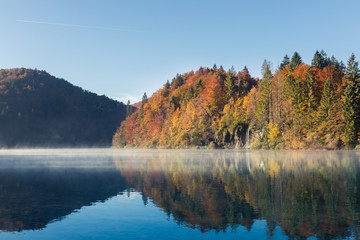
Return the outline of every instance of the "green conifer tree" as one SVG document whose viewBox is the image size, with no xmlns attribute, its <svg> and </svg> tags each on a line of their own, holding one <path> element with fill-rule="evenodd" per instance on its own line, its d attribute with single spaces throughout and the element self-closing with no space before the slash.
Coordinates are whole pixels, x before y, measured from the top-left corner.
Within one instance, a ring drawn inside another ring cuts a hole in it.
<svg viewBox="0 0 360 240">
<path fill-rule="evenodd" d="M 213 71 L 217 71 L 218 69 L 216 64 L 214 64 L 212 69 Z"/>
<path fill-rule="evenodd" d="M 324 59 L 322 55 L 318 50 L 315 53 L 311 63 L 312 68 L 313 67 L 317 67 L 315 68 L 321 69 L 323 68 L 325 64 Z"/>
<path fill-rule="evenodd" d="M 182 76 L 179 74 L 177 74 L 173 81 L 174 83 L 175 88 L 182 86 L 184 84 L 184 80 Z"/>
<path fill-rule="evenodd" d="M 289 64 L 289 68 L 290 72 L 293 72 L 296 68 L 296 67 L 302 63 L 302 61 L 301 57 L 298 52 L 295 52 L 293 55 Z"/>
<path fill-rule="evenodd" d="M 300 118 L 304 116 L 306 112 L 306 103 L 307 105 L 306 98 L 307 96 L 306 87 L 305 83 L 301 82 L 301 78 L 299 77 L 295 79 L 294 78 L 293 84 L 291 90 L 291 98 L 293 106 L 296 111 L 298 117 Z"/>
<path fill-rule="evenodd" d="M 318 118 L 320 122 L 321 122 L 329 120 L 330 112 L 330 111 L 332 108 L 335 100 L 334 97 L 334 90 L 330 79 L 327 79 L 325 83 L 324 87 L 320 104 L 318 112 Z"/>
<path fill-rule="evenodd" d="M 142 99 L 142 104 L 143 106 L 146 102 L 147 104 L 148 98 L 146 92 L 144 92 Z"/>
<path fill-rule="evenodd" d="M 348 61 L 348 64 L 345 73 L 345 77 L 347 81 L 347 85 L 344 92 L 344 101 L 342 107 L 343 114 L 345 119 L 345 126 L 344 139 L 345 145 L 349 148 L 353 148 L 357 144 L 359 128 L 359 95 L 360 91 L 359 90 L 359 75 L 358 62 L 355 61 L 355 56 L 356 55 L 352 54 Z"/>
<path fill-rule="evenodd" d="M 224 86 L 227 100 L 228 100 L 232 97 L 233 97 L 236 90 L 235 87 L 235 77 L 231 70 L 229 70 L 226 75 L 226 78 L 224 82 Z"/>
<path fill-rule="evenodd" d="M 165 85 L 165 90 L 169 90 L 170 88 L 170 83 L 168 79 Z"/>
<path fill-rule="evenodd" d="M 260 127 L 265 127 L 268 123 L 269 125 L 270 117 L 271 94 L 271 86 L 272 76 L 273 78 L 270 68 L 270 63 L 266 60 L 265 59 L 262 68 L 263 77 L 259 84 L 260 97 L 259 98 L 257 112 L 257 116 Z"/>
<path fill-rule="evenodd" d="M 315 110 L 317 107 L 317 100 L 314 89 L 315 85 L 315 80 L 309 68 L 308 67 L 305 77 L 307 92 L 307 107 L 309 111 Z"/>
<path fill-rule="evenodd" d="M 283 59 L 282 63 L 280 65 L 280 69 L 284 69 L 290 62 L 290 60 L 287 54 L 286 54 Z"/>
<path fill-rule="evenodd" d="M 130 104 L 130 100 L 127 101 L 126 110 L 126 117 L 130 116 L 133 112 L 133 108 Z"/>
</svg>

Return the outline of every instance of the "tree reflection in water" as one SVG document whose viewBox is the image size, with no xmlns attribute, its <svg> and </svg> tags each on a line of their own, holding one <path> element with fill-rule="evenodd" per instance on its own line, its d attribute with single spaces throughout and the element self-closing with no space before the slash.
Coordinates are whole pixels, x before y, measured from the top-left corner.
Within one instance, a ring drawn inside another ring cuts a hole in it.
<svg viewBox="0 0 360 240">
<path fill-rule="evenodd" d="M 358 239 L 360 210 L 359 153 L 350 151 L 336 152 L 286 151 L 281 152 L 269 151 L 246 152 L 236 151 L 168 151 L 137 152 L 114 156 L 114 163 L 128 182 L 150 199 L 167 214 L 172 215 L 179 224 L 192 228 L 196 228 L 203 232 L 212 230 L 219 231 L 235 230 L 240 225 L 245 227 L 250 231 L 255 219 L 265 219 L 267 224 L 267 236 L 271 237 L 276 226 L 280 226 L 284 233 L 291 238 L 301 239 L 306 237 L 315 236 L 320 239 L 327 239 L 337 237 L 345 238 L 351 236 Z"/>
<path fill-rule="evenodd" d="M 274 235 L 274 231 L 280 227 L 285 235 L 292 239 L 301 239 L 312 236 L 321 239 L 343 238 L 351 237 L 359 240 L 360 212 L 360 157 L 360 152 L 344 151 L 337 152 L 283 151 L 269 151 L 181 150 L 115 150 L 107 151 L 105 155 L 94 156 L 90 159 L 86 156 L 69 157 L 71 159 L 49 159 L 45 156 L 36 161 L 24 156 L 8 161 L 6 156 L 0 156 L 0 229 L 6 231 L 22 231 L 28 229 L 40 229 L 46 227 L 52 221 L 61 219 L 80 208 L 98 201 L 105 201 L 111 197 L 133 189 L 141 194 L 145 205 L 151 202 L 170 216 L 180 225 L 206 232 L 211 231 L 219 232 L 236 231 L 240 225 L 251 231 L 256 220 L 266 220 L 266 230 L 269 238 Z M 142 214 L 140 209 L 134 214 Z M 146 224 L 152 224 L 150 219 Z"/>
<path fill-rule="evenodd" d="M 12 160 L 9 167 L 8 161 L 1 159 L 0 164 L 0 230 L 7 231 L 12 231 L 35 230 L 44 228 L 51 222 L 62 219 L 73 212 L 85 206 L 91 205 L 95 202 L 104 201 L 113 196 L 118 194 L 127 188 L 126 182 L 119 172 L 113 168 L 74 167 L 78 162 L 70 164 L 68 159 L 51 159 L 47 160 L 47 157 L 40 161 L 34 161 L 25 157 L 18 161 Z M 59 165 L 68 165 L 52 167 L 41 165 L 48 162 L 52 163 L 54 162 Z"/>
</svg>

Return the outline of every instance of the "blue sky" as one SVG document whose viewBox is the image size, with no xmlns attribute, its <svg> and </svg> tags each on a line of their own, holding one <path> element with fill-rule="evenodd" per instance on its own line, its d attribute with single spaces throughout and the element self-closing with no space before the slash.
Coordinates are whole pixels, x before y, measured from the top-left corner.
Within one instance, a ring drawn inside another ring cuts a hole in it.
<svg viewBox="0 0 360 240">
<path fill-rule="evenodd" d="M 233 65 L 236 70 L 241 70 L 246 65 L 253 76 L 260 77 L 262 63 L 264 59 L 271 60 L 274 69 L 279 65 L 284 55 L 298 51 L 305 62 L 310 63 L 315 51 L 323 49 L 329 54 L 345 62 L 353 51 L 360 60 L 360 1 L 325 1 L 321 0 L 283 1 L 256 0 L 250 1 L 181 0 L 177 1 L 165 0 L 127 0 L 64 0 L 60 1 L 40 0 L 0 0 L 1 11 L 0 16 L 0 68 L 24 67 L 45 70 L 54 76 L 66 79 L 73 84 L 101 95 L 104 94 L 112 98 L 135 101 L 140 99 L 145 91 L 150 95 L 178 73 L 184 73 L 202 66 L 212 67 L 214 63 L 227 69 Z"/>
</svg>

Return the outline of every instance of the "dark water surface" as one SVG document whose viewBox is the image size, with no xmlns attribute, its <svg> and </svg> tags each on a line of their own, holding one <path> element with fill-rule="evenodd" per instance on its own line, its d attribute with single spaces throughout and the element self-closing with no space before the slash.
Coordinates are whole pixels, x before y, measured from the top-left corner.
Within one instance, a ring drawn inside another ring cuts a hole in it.
<svg viewBox="0 0 360 240">
<path fill-rule="evenodd" d="M 149 150 L 73 149 L 49 150 L 0 150 L 0 239 L 307 239 L 360 239 L 360 152 L 350 151 L 279 151 L 171 150 Z"/>
</svg>

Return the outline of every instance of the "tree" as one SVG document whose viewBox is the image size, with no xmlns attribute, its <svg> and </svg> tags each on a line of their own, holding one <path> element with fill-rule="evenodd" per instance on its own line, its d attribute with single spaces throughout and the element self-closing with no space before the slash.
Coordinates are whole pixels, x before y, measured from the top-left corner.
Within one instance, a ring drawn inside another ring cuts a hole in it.
<svg viewBox="0 0 360 240">
<path fill-rule="evenodd" d="M 289 64 L 289 68 L 290 72 L 293 72 L 296 68 L 296 67 L 302 63 L 302 61 L 301 57 L 298 52 L 295 51 L 293 55 Z"/>
<path fill-rule="evenodd" d="M 165 90 L 169 90 L 170 88 L 170 83 L 168 79 L 165 85 Z"/>
<path fill-rule="evenodd" d="M 186 104 L 194 97 L 195 92 L 193 86 L 190 86 L 187 91 L 185 98 Z"/>
<path fill-rule="evenodd" d="M 323 57 L 318 50 L 315 53 L 311 63 L 311 66 L 314 67 L 321 69 L 324 67 L 324 59 Z"/>
<path fill-rule="evenodd" d="M 230 66 L 232 67 L 229 69 L 229 72 L 233 74 L 234 75 L 236 75 L 237 74 L 235 69 L 234 66 Z"/>
<path fill-rule="evenodd" d="M 130 100 L 127 101 L 126 110 L 126 117 L 130 116 L 133 112 L 133 108 L 130 104 Z"/>
<path fill-rule="evenodd" d="M 270 115 L 271 95 L 271 88 L 272 76 L 273 78 L 270 68 L 270 62 L 266 60 L 265 59 L 262 68 L 263 77 L 259 84 L 259 93 L 260 95 L 258 101 L 257 116 L 259 128 L 262 129 L 266 128 L 269 123 L 270 119 Z M 265 139 L 267 138 L 265 135 Z"/>
<path fill-rule="evenodd" d="M 319 69 L 323 69 L 323 68 L 332 64 L 332 60 L 331 59 L 327 57 L 327 55 L 324 50 L 319 51 L 321 52 L 317 51 L 316 51 L 312 60 L 311 65 L 313 67 L 315 67 Z"/>
<path fill-rule="evenodd" d="M 305 115 L 306 103 L 305 99 L 306 97 L 306 90 L 304 85 L 306 85 L 301 81 L 301 77 L 299 76 L 295 79 L 294 79 L 291 90 L 291 98 L 293 106 L 296 111 L 297 117 L 300 122 L 301 120 L 301 118 Z"/>
<path fill-rule="evenodd" d="M 344 92 L 344 101 L 342 107 L 343 114 L 345 119 L 345 123 L 344 142 L 348 148 L 353 148 L 357 143 L 359 127 L 359 92 L 360 94 L 359 87 L 359 75 L 358 62 L 355 61 L 355 56 L 356 55 L 352 54 L 348 61 L 347 67 L 345 71 L 345 77 L 347 81 L 347 85 Z"/>
<path fill-rule="evenodd" d="M 315 92 L 315 80 L 310 70 L 310 68 L 308 68 L 305 77 L 306 81 L 307 95 L 307 107 L 309 111 L 315 110 L 317 107 L 317 98 Z"/>
<path fill-rule="evenodd" d="M 327 56 L 326 52 L 323 50 L 321 50 L 320 53 L 322 57 L 324 60 L 323 59 L 324 63 L 324 67 L 332 65 L 331 64 L 331 59 L 328 57 Z"/>
<path fill-rule="evenodd" d="M 146 92 L 144 92 L 142 99 L 142 104 L 143 106 L 146 102 L 147 104 L 148 98 Z"/>
<path fill-rule="evenodd" d="M 235 91 L 235 77 L 232 71 L 230 70 L 229 70 L 226 75 L 226 78 L 224 82 L 225 91 L 227 100 L 229 100 L 234 95 Z"/>
<path fill-rule="evenodd" d="M 272 110 L 271 108 L 272 115 L 272 119 L 271 121 L 276 124 L 278 124 L 281 122 L 283 103 L 282 99 L 283 91 L 283 85 L 281 77 L 281 72 L 279 71 L 277 71 L 274 75 L 272 82 L 272 90 L 271 88 L 272 96 Z"/>
<path fill-rule="evenodd" d="M 290 62 L 290 60 L 287 54 L 286 54 L 283 59 L 282 63 L 280 65 L 280 69 L 284 69 Z"/>
<path fill-rule="evenodd" d="M 216 64 L 214 64 L 212 69 L 213 71 L 217 71 L 218 69 Z"/>
<path fill-rule="evenodd" d="M 175 88 L 179 87 L 183 85 L 184 81 L 183 77 L 179 74 L 177 74 L 173 81 L 174 81 Z"/>
<path fill-rule="evenodd" d="M 140 110 L 140 117 L 142 118 L 144 115 L 144 106 L 148 101 L 147 95 L 145 91 L 142 98 L 142 100 Z"/>
<path fill-rule="evenodd" d="M 329 120 L 330 112 L 334 103 L 334 90 L 331 82 L 330 79 L 327 79 L 325 83 L 323 91 L 319 109 L 318 112 L 318 117 L 320 121 L 321 122 Z"/>
<path fill-rule="evenodd" d="M 338 61 L 333 55 L 330 60 L 330 64 L 334 66 L 335 70 L 341 72 L 343 71 L 343 63 Z"/>
</svg>

